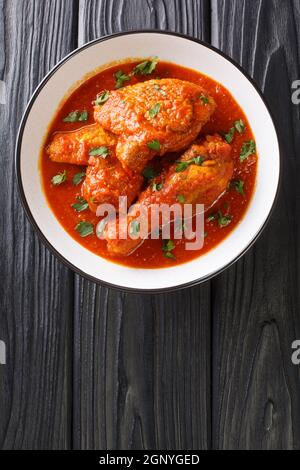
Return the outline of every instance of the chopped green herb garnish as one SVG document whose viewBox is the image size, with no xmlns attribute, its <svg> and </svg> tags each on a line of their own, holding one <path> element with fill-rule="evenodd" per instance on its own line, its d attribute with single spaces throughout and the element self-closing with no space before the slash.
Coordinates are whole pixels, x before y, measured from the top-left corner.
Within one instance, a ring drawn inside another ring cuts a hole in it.
<svg viewBox="0 0 300 470">
<path fill-rule="evenodd" d="M 206 221 L 207 219 L 207 222 L 210 222 L 216 220 L 217 216 L 216 214 L 211 214 L 207 217 Z"/>
<path fill-rule="evenodd" d="M 241 119 L 235 122 L 235 129 L 241 134 L 245 131 L 246 127 L 242 119 Z"/>
<path fill-rule="evenodd" d="M 88 113 L 87 111 L 83 111 L 80 115 L 78 121 L 87 121 L 89 117 Z"/>
<path fill-rule="evenodd" d="M 167 94 L 161 86 L 157 84 L 155 84 L 153 85 L 156 91 L 157 91 L 164 96 L 168 95 Z"/>
<path fill-rule="evenodd" d="M 166 252 L 172 251 L 175 247 L 175 245 L 173 241 L 171 240 L 163 240 L 163 245 L 162 250 Z"/>
<path fill-rule="evenodd" d="M 232 216 L 228 215 L 223 215 L 221 211 L 217 212 L 219 213 L 209 215 L 206 220 L 209 222 L 217 220 L 219 227 L 223 228 L 224 227 L 228 226 L 231 222 L 232 220 Z"/>
<path fill-rule="evenodd" d="M 110 93 L 110 92 L 106 90 L 107 91 L 105 91 L 98 95 L 97 96 L 96 100 L 94 102 L 95 105 L 102 105 L 109 99 Z"/>
<path fill-rule="evenodd" d="M 84 172 L 80 172 L 82 173 L 76 173 L 73 178 L 73 183 L 74 185 L 78 185 L 83 181 L 81 180 L 85 177 L 86 173 Z"/>
<path fill-rule="evenodd" d="M 67 180 L 67 172 L 65 169 L 63 172 L 56 175 L 52 177 L 51 181 L 54 186 L 57 186 L 63 183 Z"/>
<path fill-rule="evenodd" d="M 225 133 L 224 136 L 225 139 L 228 144 L 231 144 L 233 140 L 235 133 L 235 128 L 233 127 L 227 132 L 229 133 Z"/>
<path fill-rule="evenodd" d="M 193 162 L 195 165 L 200 166 L 202 165 L 205 159 L 203 158 L 205 157 L 198 156 L 196 157 L 194 157 Z"/>
<path fill-rule="evenodd" d="M 94 148 L 89 151 L 89 155 L 92 156 L 99 156 L 103 158 L 106 158 L 109 154 L 109 150 L 106 146 L 102 146 L 100 147 Z"/>
<path fill-rule="evenodd" d="M 171 259 L 175 260 L 176 259 L 172 252 L 174 250 L 175 246 L 174 242 L 171 240 L 163 240 L 162 250 L 164 254 L 165 257 Z"/>
<path fill-rule="evenodd" d="M 240 133 L 241 134 L 244 132 L 246 128 L 244 123 L 242 119 L 235 121 L 234 126 L 235 127 L 230 128 L 230 130 L 226 133 L 223 134 L 224 137 L 227 142 L 227 143 L 231 144 L 232 140 L 233 141 L 235 134 L 236 131 Z"/>
<path fill-rule="evenodd" d="M 239 194 L 244 195 L 244 181 L 240 180 L 236 180 L 232 181 L 230 186 L 236 190 Z"/>
<path fill-rule="evenodd" d="M 219 212 L 218 215 L 218 219 L 217 217 L 219 227 L 223 228 L 224 227 L 228 226 L 230 224 L 232 220 L 232 216 L 228 215 L 223 215 L 222 212 Z"/>
<path fill-rule="evenodd" d="M 159 141 L 155 140 L 152 141 L 147 144 L 148 148 L 150 148 L 152 150 L 156 151 L 160 151 L 161 147 L 161 145 Z"/>
<path fill-rule="evenodd" d="M 206 95 L 202 94 L 199 98 L 204 104 L 208 104 L 210 103 L 209 99 Z"/>
<path fill-rule="evenodd" d="M 75 198 L 79 201 L 73 204 L 72 203 L 72 207 L 75 211 L 80 212 L 84 211 L 84 210 L 88 209 L 89 206 L 86 200 L 85 200 L 79 196 Z"/>
<path fill-rule="evenodd" d="M 137 236 L 139 235 L 140 231 L 140 223 L 138 221 L 134 220 L 130 223 L 129 231 L 130 235 Z"/>
<path fill-rule="evenodd" d="M 153 192 L 157 192 L 161 190 L 163 186 L 163 184 L 161 183 L 153 183 L 152 186 L 152 190 Z"/>
<path fill-rule="evenodd" d="M 156 68 L 158 62 L 157 58 L 153 58 L 152 60 L 148 60 L 143 62 L 139 64 L 134 68 L 133 73 L 135 75 L 150 75 Z"/>
<path fill-rule="evenodd" d="M 175 255 L 171 252 L 164 252 L 164 256 L 169 259 L 176 260 L 176 259 Z"/>
<path fill-rule="evenodd" d="M 142 175 L 148 180 L 154 179 L 153 178 L 157 175 L 153 167 L 149 166 L 143 170 Z"/>
<path fill-rule="evenodd" d="M 198 156 L 190 160 L 186 161 L 177 161 L 176 172 L 181 172 L 186 170 L 189 166 L 194 164 L 198 166 L 201 166 L 205 160 L 204 157 Z"/>
<path fill-rule="evenodd" d="M 182 195 L 177 195 L 176 200 L 177 198 L 177 201 L 183 204 L 185 203 L 185 197 Z"/>
<path fill-rule="evenodd" d="M 131 77 L 125 74 L 124 74 L 122 70 L 121 70 L 115 73 L 116 84 L 115 82 L 115 88 L 118 89 L 123 87 L 125 82 L 130 81 Z"/>
<path fill-rule="evenodd" d="M 188 162 L 179 162 L 181 161 L 177 162 L 176 171 L 176 172 L 180 172 L 184 171 L 188 168 L 189 164 Z"/>
<path fill-rule="evenodd" d="M 87 111 L 81 111 L 75 110 L 77 111 L 70 112 L 68 116 L 66 116 L 63 120 L 63 122 L 76 122 L 87 121 L 89 116 Z"/>
<path fill-rule="evenodd" d="M 84 221 L 81 221 L 80 223 L 76 225 L 75 230 L 79 233 L 81 237 L 86 237 L 94 233 L 94 227 L 92 223 Z"/>
<path fill-rule="evenodd" d="M 244 143 L 241 150 L 240 157 L 240 161 L 242 162 L 248 158 L 250 156 L 256 153 L 256 145 L 253 139 L 249 141 Z"/>
<path fill-rule="evenodd" d="M 161 104 L 160 103 L 156 103 L 152 108 L 148 110 L 148 114 L 151 119 L 152 119 L 159 113 L 161 108 Z"/>
</svg>

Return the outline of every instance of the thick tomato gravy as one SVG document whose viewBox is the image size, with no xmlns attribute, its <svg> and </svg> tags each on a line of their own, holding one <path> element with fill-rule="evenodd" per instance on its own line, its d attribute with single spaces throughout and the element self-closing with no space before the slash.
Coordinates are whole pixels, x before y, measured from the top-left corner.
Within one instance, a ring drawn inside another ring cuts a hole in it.
<svg viewBox="0 0 300 470">
<path fill-rule="evenodd" d="M 234 180 L 243 181 L 243 194 L 237 190 L 233 183 L 228 190 L 218 201 L 214 208 L 207 213 L 205 225 L 205 236 L 204 247 L 197 251 L 185 251 L 186 240 L 174 240 L 175 246 L 173 252 L 175 259 L 166 258 L 163 250 L 161 240 L 146 240 L 134 253 L 127 257 L 117 258 L 110 257 L 106 249 L 106 242 L 97 238 L 95 234 L 83 238 L 73 229 L 82 220 L 90 222 L 96 226 L 100 219 L 89 210 L 77 213 L 71 206 L 80 194 L 80 186 L 75 186 L 72 181 L 75 174 L 85 170 L 84 167 L 52 162 L 47 155 L 46 148 L 55 132 L 71 131 L 93 123 L 93 102 L 101 91 L 115 89 L 115 79 L 114 74 L 121 69 L 124 73 L 129 74 L 138 62 L 128 62 L 128 63 L 108 68 L 89 79 L 76 89 L 58 111 L 56 116 L 50 127 L 41 156 L 41 174 L 45 193 L 49 204 L 56 217 L 67 232 L 79 243 L 91 251 L 98 255 L 124 265 L 139 268 L 159 268 L 168 267 L 189 261 L 207 252 L 224 240 L 244 216 L 254 190 L 257 166 L 257 155 L 253 154 L 243 162 L 240 161 L 241 149 L 244 143 L 254 139 L 250 126 L 243 111 L 230 94 L 224 87 L 210 78 L 198 72 L 171 63 L 159 62 L 154 72 L 149 76 L 133 76 L 130 82 L 126 82 L 124 86 L 153 78 L 176 78 L 196 83 L 204 87 L 215 100 L 217 104 L 217 109 L 211 120 L 202 130 L 201 135 L 218 133 L 222 134 L 227 133 L 233 127 L 235 122 L 242 119 L 246 127 L 243 133 L 236 132 L 232 142 L 232 157 L 234 161 Z M 69 123 L 63 122 L 64 117 L 74 110 L 86 110 L 89 114 L 89 121 Z M 230 215 L 231 221 L 229 225 L 221 227 L 216 219 L 210 220 L 211 213 L 216 214 L 220 211 L 224 215 Z M 54 186 L 51 182 L 52 177 L 66 170 L 68 177 L 67 181 L 58 186 Z"/>
</svg>

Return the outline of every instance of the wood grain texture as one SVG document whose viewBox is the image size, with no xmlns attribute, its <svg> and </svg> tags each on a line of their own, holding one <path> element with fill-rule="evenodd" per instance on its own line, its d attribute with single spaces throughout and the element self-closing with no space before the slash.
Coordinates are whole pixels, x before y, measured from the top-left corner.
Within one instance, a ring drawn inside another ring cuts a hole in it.
<svg viewBox="0 0 300 470">
<path fill-rule="evenodd" d="M 297 151 L 300 145 L 299 123 L 300 108 L 291 103 L 291 82 L 300 78 L 299 55 L 300 2 L 295 0 L 144 0 L 0 0 L 0 60 L 0 152 L 1 164 L 0 185 L 2 189 L 0 224 L 1 230 L 0 337 L 7 345 L 7 366 L 0 365 L 0 447 L 4 449 L 37 448 L 128 449 L 204 449 L 211 447 L 222 449 L 300 449 L 300 372 L 291 362 L 291 343 L 300 337 L 299 297 L 300 233 L 299 213 L 300 189 L 298 182 L 300 163 Z M 55 63 L 79 44 L 113 32 L 148 28 L 169 29 L 207 40 L 232 56 L 258 81 L 275 115 L 283 150 L 283 184 L 276 209 L 268 226 L 261 238 L 242 260 L 210 283 L 172 294 L 150 295 L 127 294 L 95 285 L 70 272 L 41 245 L 27 221 L 21 207 L 13 174 L 13 151 L 20 118 L 33 89 Z"/>
<path fill-rule="evenodd" d="M 13 169 L 13 157 L 17 131 L 21 116 L 33 90 L 49 69 L 63 56 L 73 48 L 72 35 L 73 13 L 71 0 L 32 1 L 28 0 L 0 1 L 0 36 L 1 40 L 0 59 L 0 78 L 6 85 L 5 104 L 0 105 L 0 146 L 1 164 L 0 185 L 2 190 L 0 217 L 1 234 L 0 337 L 7 345 L 7 365 L 0 367 L 0 447 L 4 449 L 39 448 L 69 448 L 71 441 L 70 363 L 73 290 L 73 275 L 56 260 L 37 239 L 25 217 L 17 192 Z"/>
<path fill-rule="evenodd" d="M 176 293 L 156 296 L 125 294 L 98 286 L 76 276 L 75 289 L 74 387 L 74 448 L 93 449 L 202 449 L 210 446 L 210 284 Z M 79 14 L 79 44 L 110 33 L 130 29 L 143 29 L 150 28 L 169 29 L 194 35 L 200 38 L 206 38 L 210 27 L 208 2 L 189 0 L 150 0 L 142 2 L 138 0 L 81 0 Z"/>
<path fill-rule="evenodd" d="M 213 447 L 225 449 L 300 449 L 300 405 L 299 390 L 300 382 L 299 369 L 291 364 L 291 343 L 300 337 L 299 296 L 299 214 L 300 188 L 297 180 L 300 169 L 298 150 L 300 144 L 299 123 L 299 108 L 291 103 L 291 82 L 300 78 L 299 57 L 299 39 L 300 13 L 298 1 L 283 2 L 278 0 L 212 0 L 212 36 L 214 44 L 237 60 L 258 82 L 275 114 L 283 151 L 283 175 L 282 188 L 276 209 L 268 226 L 260 239 L 244 258 L 213 282 Z"/>
</svg>

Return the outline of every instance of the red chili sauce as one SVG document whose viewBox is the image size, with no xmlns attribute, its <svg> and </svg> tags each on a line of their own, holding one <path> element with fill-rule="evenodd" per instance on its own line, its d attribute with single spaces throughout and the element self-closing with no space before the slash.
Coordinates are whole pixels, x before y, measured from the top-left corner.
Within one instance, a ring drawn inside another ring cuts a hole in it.
<svg viewBox="0 0 300 470">
<path fill-rule="evenodd" d="M 175 248 L 171 251 L 175 259 L 166 258 L 165 253 L 162 249 L 162 240 L 146 240 L 131 256 L 116 258 L 109 255 L 106 248 L 106 241 L 98 239 L 95 233 L 83 238 L 75 230 L 75 226 L 82 220 L 91 222 L 96 226 L 99 221 L 98 217 L 88 209 L 78 214 L 71 206 L 80 194 L 80 185 L 74 185 L 72 181 L 75 174 L 86 171 L 84 167 L 50 161 L 46 149 L 55 132 L 63 132 L 75 130 L 93 123 L 93 102 L 98 94 L 104 90 L 114 90 L 116 81 L 114 74 L 121 69 L 126 75 L 131 72 L 138 62 L 131 62 L 108 68 L 89 79 L 76 89 L 59 110 L 49 130 L 41 156 L 41 172 L 44 189 L 49 204 L 53 212 L 68 234 L 87 249 L 100 256 L 123 265 L 139 268 L 159 268 L 168 267 L 189 261 L 202 255 L 215 247 L 234 230 L 245 214 L 254 190 L 257 167 L 257 156 L 255 152 L 242 162 L 240 157 L 243 144 L 254 139 L 249 123 L 243 111 L 230 94 L 224 87 L 210 78 L 196 71 L 174 64 L 163 62 L 159 62 L 154 72 L 147 76 L 133 76 L 130 81 L 124 84 L 129 85 L 154 78 L 175 78 L 189 81 L 202 86 L 216 100 L 217 108 L 209 123 L 202 130 L 200 135 L 219 133 L 224 136 L 233 128 L 236 121 L 243 121 L 245 128 L 242 133 L 235 131 L 234 137 L 231 143 L 232 147 L 232 157 L 234 161 L 234 172 L 233 183 L 229 186 L 228 190 L 205 216 L 205 239 L 203 249 L 196 251 L 189 251 L 185 250 L 186 239 L 174 240 Z M 75 110 L 87 110 L 90 118 L 85 122 L 63 122 L 64 118 Z M 66 170 L 68 176 L 67 181 L 58 186 L 52 185 L 51 177 Z M 220 214 L 231 219 L 227 226 L 220 226 L 219 219 Z M 209 216 L 220 213 L 216 218 Z M 172 154 L 171 159 L 177 158 Z"/>
</svg>

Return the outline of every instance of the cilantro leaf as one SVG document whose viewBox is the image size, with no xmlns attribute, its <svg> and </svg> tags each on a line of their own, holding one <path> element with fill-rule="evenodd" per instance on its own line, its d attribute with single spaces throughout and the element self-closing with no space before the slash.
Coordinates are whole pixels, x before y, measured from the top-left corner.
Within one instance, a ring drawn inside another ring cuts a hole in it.
<svg viewBox="0 0 300 470">
<path fill-rule="evenodd" d="M 147 144 L 148 148 L 150 148 L 152 150 L 156 151 L 160 151 L 161 147 L 161 145 L 159 141 L 158 140 L 154 140 L 152 141 Z"/>
<path fill-rule="evenodd" d="M 235 121 L 234 126 L 229 129 L 228 133 L 224 133 L 223 135 L 228 144 L 232 144 L 230 143 L 233 141 L 235 134 L 236 130 L 239 134 L 243 134 L 246 128 L 246 127 L 242 119 Z"/>
<path fill-rule="evenodd" d="M 239 120 L 234 123 L 234 125 L 236 130 L 241 134 L 245 131 L 246 127 L 242 119 Z"/>
<path fill-rule="evenodd" d="M 94 148 L 89 151 L 89 155 L 92 156 L 99 156 L 103 158 L 106 158 L 109 154 L 109 149 L 105 146 L 99 146 L 101 147 Z"/>
<path fill-rule="evenodd" d="M 224 136 L 225 139 L 228 144 L 231 144 L 234 138 L 235 132 L 235 127 L 233 127 L 227 132 L 229 133 L 225 133 Z"/>
<path fill-rule="evenodd" d="M 219 227 L 223 228 L 229 225 L 230 224 L 232 220 L 232 216 L 228 215 L 223 215 L 222 212 L 219 212 L 218 215 L 218 223 Z"/>
<path fill-rule="evenodd" d="M 104 91 L 100 94 L 99 94 L 94 102 L 95 105 L 102 105 L 109 99 L 110 93 L 111 92 L 107 91 L 108 90 Z"/>
<path fill-rule="evenodd" d="M 88 209 L 89 206 L 86 200 L 85 200 L 79 196 L 75 198 L 79 201 L 75 203 L 70 206 L 77 212 L 81 212 L 87 209 Z"/>
<path fill-rule="evenodd" d="M 157 58 L 153 58 L 152 60 L 147 60 L 139 64 L 134 68 L 133 73 L 135 75 L 150 75 L 156 68 L 158 62 Z"/>
<path fill-rule="evenodd" d="M 115 73 L 115 77 L 116 81 L 115 86 L 116 89 L 119 89 L 123 87 L 125 82 L 127 82 L 131 80 L 131 77 L 127 75 L 121 70 L 119 70 L 119 71 Z"/>
<path fill-rule="evenodd" d="M 68 116 L 66 116 L 63 120 L 63 122 L 76 122 L 87 121 L 89 116 L 87 111 L 83 111 L 75 110 L 77 111 L 70 112 Z"/>
<path fill-rule="evenodd" d="M 250 156 L 256 153 L 256 145 L 253 139 L 249 141 L 244 143 L 241 150 L 240 157 L 240 161 L 242 162 L 248 158 Z"/>
<path fill-rule="evenodd" d="M 177 195 L 176 199 L 177 199 L 178 202 L 184 204 L 185 202 L 185 197 L 182 195 Z"/>
<path fill-rule="evenodd" d="M 151 119 L 152 119 L 159 113 L 161 109 L 161 105 L 160 103 L 156 103 L 152 108 L 148 110 L 148 114 Z"/>
<path fill-rule="evenodd" d="M 81 237 L 86 237 L 94 233 L 94 227 L 92 223 L 84 221 L 82 221 L 76 225 L 75 230 L 79 233 Z"/>
<path fill-rule="evenodd" d="M 235 180 L 231 182 L 231 187 L 235 189 L 239 194 L 244 195 L 244 181 L 240 180 Z"/>
<path fill-rule="evenodd" d="M 211 214 L 207 217 L 206 221 L 207 219 L 207 222 L 210 222 L 216 220 L 217 216 L 216 214 Z"/>
<path fill-rule="evenodd" d="M 174 241 L 170 240 L 163 240 L 163 245 L 162 250 L 165 251 L 172 251 L 175 247 Z"/>
<path fill-rule="evenodd" d="M 172 260 L 176 260 L 176 259 L 175 255 L 171 252 L 165 252 L 164 254 L 165 258 L 172 259 Z"/>
<path fill-rule="evenodd" d="M 209 99 L 206 95 L 202 94 L 202 96 L 201 94 L 199 98 L 204 104 L 208 104 L 210 103 Z"/>
<path fill-rule="evenodd" d="M 167 96 L 167 94 L 161 86 L 157 84 L 154 84 L 153 86 L 155 90 L 159 92 L 162 96 Z"/>
<path fill-rule="evenodd" d="M 153 183 L 152 186 L 152 190 L 153 192 L 157 192 L 161 190 L 163 186 L 163 184 L 161 183 Z"/>
<path fill-rule="evenodd" d="M 217 221 L 220 228 L 223 228 L 227 226 L 231 223 L 232 219 L 232 216 L 230 215 L 223 215 L 221 211 L 218 211 L 220 212 L 214 214 L 210 214 L 207 218 L 207 222 L 215 221 L 215 220 Z"/>
<path fill-rule="evenodd" d="M 175 243 L 171 240 L 163 240 L 162 250 L 165 257 L 171 259 L 176 260 L 176 258 L 172 252 L 173 251 L 175 247 Z"/>
<path fill-rule="evenodd" d="M 65 169 L 64 171 L 52 177 L 51 181 L 54 186 L 56 186 L 60 185 L 66 181 L 67 179 L 67 172 Z"/>
<path fill-rule="evenodd" d="M 73 184 L 75 185 L 79 185 L 82 181 L 83 177 L 84 178 L 86 174 L 85 172 L 79 172 L 81 173 L 76 173 L 73 178 Z"/>
<path fill-rule="evenodd" d="M 197 156 L 190 160 L 186 161 L 177 161 L 176 164 L 177 162 L 176 170 L 174 171 L 178 172 L 176 173 L 185 171 L 189 166 L 194 164 L 198 166 L 201 166 L 205 160 L 205 158 L 201 156 Z"/>
</svg>

